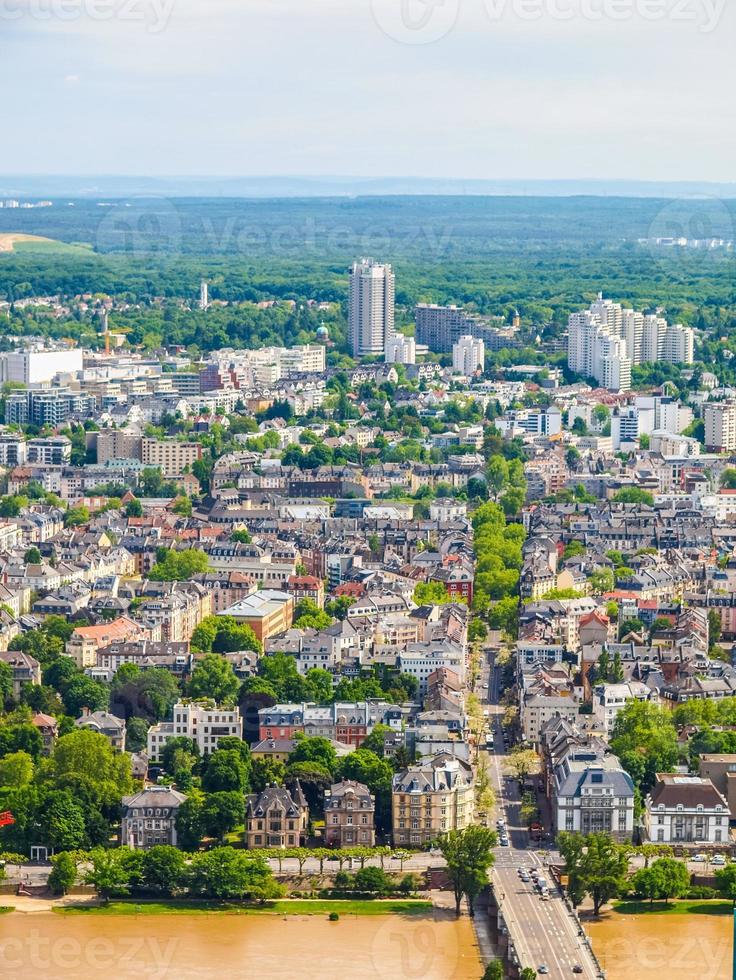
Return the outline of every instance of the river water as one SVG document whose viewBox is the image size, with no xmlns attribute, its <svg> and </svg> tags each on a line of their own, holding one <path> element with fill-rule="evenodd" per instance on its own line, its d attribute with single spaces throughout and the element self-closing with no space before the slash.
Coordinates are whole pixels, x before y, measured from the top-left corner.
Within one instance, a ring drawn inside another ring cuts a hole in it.
<svg viewBox="0 0 736 980">
<path fill-rule="evenodd" d="M 713 980 L 731 980 L 733 920 L 730 915 L 691 914 L 687 915 L 651 914 L 632 916 L 609 913 L 599 921 L 585 924 L 595 951 L 608 980 Z"/>
<path fill-rule="evenodd" d="M 0 976 L 5 980 L 30 980 L 41 975 L 48 980 L 91 978 L 98 980 L 234 980 L 262 976 L 274 980 L 372 980 L 379 977 L 394 980 L 479 980 L 482 969 L 472 922 L 467 918 L 457 920 L 438 911 L 428 916 L 344 916 L 335 924 L 320 916 L 289 917 L 223 914 L 114 916 L 41 913 L 0 915 Z"/>
</svg>

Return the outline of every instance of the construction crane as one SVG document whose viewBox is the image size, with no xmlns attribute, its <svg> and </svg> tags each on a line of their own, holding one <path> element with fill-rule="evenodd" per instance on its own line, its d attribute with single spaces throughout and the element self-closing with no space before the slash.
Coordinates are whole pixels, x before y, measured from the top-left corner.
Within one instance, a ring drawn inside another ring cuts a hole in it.
<svg viewBox="0 0 736 980">
<path fill-rule="evenodd" d="M 122 333 L 110 331 L 107 310 L 101 316 L 103 326 L 102 335 L 104 337 L 105 353 L 109 355 L 111 351 L 111 338 L 124 336 L 124 334 Z"/>
</svg>

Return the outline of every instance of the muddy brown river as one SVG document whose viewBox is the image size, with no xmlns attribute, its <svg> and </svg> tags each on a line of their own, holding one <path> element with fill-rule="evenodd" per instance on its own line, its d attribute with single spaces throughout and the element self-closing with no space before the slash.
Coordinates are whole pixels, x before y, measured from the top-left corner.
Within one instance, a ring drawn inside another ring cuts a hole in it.
<svg viewBox="0 0 736 980">
<path fill-rule="evenodd" d="M 0 976 L 5 980 L 27 980 L 41 976 L 55 980 L 90 978 L 97 980 L 233 980 L 263 976 L 273 980 L 331 980 L 387 978 L 394 980 L 478 980 L 482 971 L 475 935 L 469 918 L 457 921 L 440 913 L 428 916 L 344 916 L 334 924 L 320 916 L 283 918 L 263 915 L 248 916 L 226 915 L 67 916 L 50 913 L 0 914 Z"/>
<path fill-rule="evenodd" d="M 730 915 L 691 914 L 687 915 L 655 914 L 628 916 L 610 913 L 599 922 L 586 924 L 595 951 L 608 980 L 702 980 L 731 980 L 733 919 Z"/>
</svg>

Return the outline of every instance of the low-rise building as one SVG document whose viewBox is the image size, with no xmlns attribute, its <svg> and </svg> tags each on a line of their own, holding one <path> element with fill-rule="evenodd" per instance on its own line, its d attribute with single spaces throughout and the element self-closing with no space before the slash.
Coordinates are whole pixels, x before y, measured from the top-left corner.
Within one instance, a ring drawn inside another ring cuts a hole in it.
<svg viewBox="0 0 736 980">
<path fill-rule="evenodd" d="M 675 774 L 657 774 L 655 786 L 647 797 L 644 816 L 645 828 L 648 839 L 653 843 L 676 844 L 699 843 L 720 844 L 729 841 L 729 808 L 726 800 L 709 779 L 700 776 Z"/>
<path fill-rule="evenodd" d="M 84 708 L 80 717 L 75 720 L 75 726 L 79 728 L 85 728 L 96 732 L 106 737 L 113 748 L 119 751 L 125 751 L 126 727 L 125 720 L 105 711 L 98 711 L 92 712 L 88 709 Z"/>
<path fill-rule="evenodd" d="M 81 669 L 97 666 L 97 651 L 115 642 L 130 641 L 146 638 L 150 633 L 138 623 L 128 617 L 122 616 L 112 621 L 95 626 L 77 627 L 66 644 L 65 651 L 74 661 L 75 665 Z"/>
<path fill-rule="evenodd" d="M 372 848 L 375 844 L 375 799 L 364 784 L 351 780 L 343 780 L 326 790 L 324 815 L 325 821 L 325 844 L 330 847 L 344 848 L 358 846 Z"/>
<path fill-rule="evenodd" d="M 553 695 L 538 694 L 524 699 L 521 712 L 521 728 L 524 740 L 537 744 L 539 740 L 541 731 L 546 723 L 557 716 L 561 716 L 573 723 L 580 718 L 580 704 L 571 697 L 562 695 Z"/>
<path fill-rule="evenodd" d="M 555 827 L 558 832 L 562 831 L 586 834 L 604 832 L 622 841 L 631 841 L 634 828 L 634 787 L 630 776 L 621 767 L 616 757 L 611 755 L 600 756 L 585 747 L 571 750 L 564 758 L 555 771 L 554 778 Z"/>
<path fill-rule="evenodd" d="M 274 739 L 278 740 L 291 739 L 298 733 L 331 739 L 343 744 L 358 747 L 377 724 L 387 725 L 400 730 L 403 717 L 403 710 L 394 704 L 380 700 L 369 700 L 358 702 L 336 702 L 325 705 L 310 703 L 273 705 L 259 710 L 259 736 L 261 740 Z"/>
<path fill-rule="evenodd" d="M 287 583 L 287 591 L 292 597 L 296 603 L 303 599 L 309 599 L 314 602 L 321 610 L 324 606 L 324 584 L 322 580 L 314 576 L 307 575 L 297 576 L 290 576 Z"/>
<path fill-rule="evenodd" d="M 632 681 L 628 683 L 614 684 L 604 684 L 595 687 L 593 694 L 593 716 L 601 730 L 610 737 L 619 713 L 631 702 L 635 700 L 644 701 L 652 699 L 653 691 L 641 682 Z"/>
<path fill-rule="evenodd" d="M 217 614 L 232 617 L 240 623 L 250 626 L 262 643 L 270 637 L 286 631 L 292 626 L 294 602 L 292 595 L 276 590 L 262 590 L 253 593 Z"/>
<path fill-rule="evenodd" d="M 41 735 L 43 740 L 43 754 L 48 756 L 52 753 L 58 734 L 58 722 L 56 718 L 43 713 L 36 713 L 30 721 L 37 728 Z"/>
<path fill-rule="evenodd" d="M 718 791 L 727 801 L 731 818 L 736 817 L 736 754 L 702 754 L 699 761 L 699 775 L 704 778 L 710 779 Z"/>
<path fill-rule="evenodd" d="M 0 662 L 4 662 L 10 669 L 12 673 L 13 699 L 19 700 L 22 688 L 25 684 L 41 685 L 41 670 L 39 662 L 30 655 L 18 650 L 8 650 L 0 652 Z"/>
<path fill-rule="evenodd" d="M 291 790 L 282 787 L 268 786 L 259 793 L 249 795 L 246 799 L 246 823 L 245 836 L 246 846 L 250 849 L 299 847 L 305 843 L 309 812 L 306 800 L 297 781 Z"/>
<path fill-rule="evenodd" d="M 148 849 L 157 845 L 166 845 L 177 846 L 178 841 L 176 824 L 179 807 L 188 797 L 169 786 L 150 786 L 134 794 L 122 798 L 121 846 L 136 849 Z"/>
</svg>

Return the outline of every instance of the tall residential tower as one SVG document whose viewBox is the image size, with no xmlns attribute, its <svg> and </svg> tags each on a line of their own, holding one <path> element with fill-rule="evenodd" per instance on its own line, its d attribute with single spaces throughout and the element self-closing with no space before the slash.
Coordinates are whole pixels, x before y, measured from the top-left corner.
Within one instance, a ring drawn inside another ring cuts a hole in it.
<svg viewBox="0 0 736 980">
<path fill-rule="evenodd" d="M 394 336 L 394 312 L 395 278 L 391 265 L 380 264 L 369 258 L 365 258 L 353 264 L 350 274 L 349 303 L 349 315 L 348 319 L 350 348 L 353 356 L 372 355 L 383 355 L 387 342 Z"/>
</svg>

